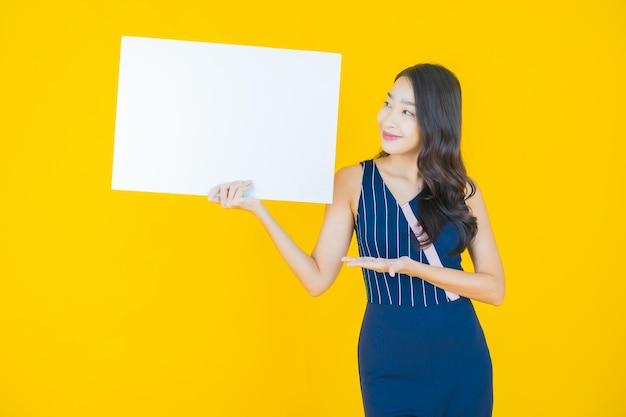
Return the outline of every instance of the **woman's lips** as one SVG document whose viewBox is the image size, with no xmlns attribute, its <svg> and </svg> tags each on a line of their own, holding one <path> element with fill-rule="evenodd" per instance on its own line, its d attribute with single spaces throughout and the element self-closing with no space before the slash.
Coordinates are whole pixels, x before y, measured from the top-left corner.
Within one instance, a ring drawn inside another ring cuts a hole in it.
<svg viewBox="0 0 626 417">
<path fill-rule="evenodd" d="M 385 131 L 383 131 L 382 134 L 383 139 L 389 141 L 396 140 L 400 138 L 400 136 L 394 135 L 389 133 Z"/>
</svg>

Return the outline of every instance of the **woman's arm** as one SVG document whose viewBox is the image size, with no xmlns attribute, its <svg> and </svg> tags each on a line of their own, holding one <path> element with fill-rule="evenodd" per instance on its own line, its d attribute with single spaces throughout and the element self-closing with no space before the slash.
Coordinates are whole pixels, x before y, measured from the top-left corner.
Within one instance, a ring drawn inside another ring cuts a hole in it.
<svg viewBox="0 0 626 417">
<path fill-rule="evenodd" d="M 354 202 L 358 197 L 362 172 L 360 166 L 351 166 L 338 171 L 335 177 L 333 198 L 333 202 L 326 207 L 322 227 L 315 248 L 310 256 L 297 245 L 272 216 L 260 200 L 249 197 L 244 197 L 242 193 L 252 187 L 252 183 L 241 181 L 220 185 L 212 189 L 208 200 L 221 203 L 224 208 L 240 208 L 251 212 L 257 216 L 292 271 L 311 295 L 318 296 L 325 292 L 334 282 L 342 266 L 342 258 L 348 251 L 354 227 L 354 216 L 353 212 Z"/>
<path fill-rule="evenodd" d="M 458 270 L 427 265 L 406 257 L 395 259 L 365 258 L 342 258 L 350 266 L 358 266 L 382 272 L 389 272 L 392 276 L 396 273 L 401 273 L 419 277 L 441 288 L 458 294 L 462 296 L 495 305 L 500 305 L 504 299 L 505 289 L 504 271 L 488 216 L 484 200 L 478 186 L 475 194 L 466 201 L 478 223 L 478 232 L 468 248 L 474 267 L 473 273 Z"/>
</svg>

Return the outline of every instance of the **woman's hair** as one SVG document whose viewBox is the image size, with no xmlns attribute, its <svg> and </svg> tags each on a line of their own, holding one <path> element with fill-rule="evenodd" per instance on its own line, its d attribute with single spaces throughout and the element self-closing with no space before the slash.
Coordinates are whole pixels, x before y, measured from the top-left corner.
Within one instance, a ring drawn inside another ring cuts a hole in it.
<svg viewBox="0 0 626 417">
<path fill-rule="evenodd" d="M 459 242 L 452 252 L 457 255 L 467 248 L 477 232 L 477 222 L 464 201 L 476 192 L 476 186 L 468 176 L 461 155 L 460 143 L 461 133 L 461 90 L 459 81 L 453 73 L 440 65 L 428 64 L 419 64 L 408 68 L 399 73 L 395 80 L 404 77 L 410 80 L 414 91 L 418 123 L 421 133 L 421 146 L 417 163 L 420 175 L 425 183 L 419 201 L 419 220 L 428 237 L 426 244 L 434 242 L 448 222 L 459 232 Z M 378 157 L 388 156 L 383 150 Z"/>
</svg>

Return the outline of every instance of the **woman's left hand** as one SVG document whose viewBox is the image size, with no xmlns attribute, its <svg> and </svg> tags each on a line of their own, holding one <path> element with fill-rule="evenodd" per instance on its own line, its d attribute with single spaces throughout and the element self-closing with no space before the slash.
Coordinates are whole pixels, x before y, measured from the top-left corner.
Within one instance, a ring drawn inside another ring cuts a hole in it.
<svg viewBox="0 0 626 417">
<path fill-rule="evenodd" d="M 345 262 L 348 266 L 356 266 L 380 272 L 388 272 L 393 277 L 397 273 L 409 273 L 410 266 L 415 262 L 407 256 L 403 256 L 403 257 L 392 259 L 368 257 L 343 257 L 341 261 Z"/>
</svg>

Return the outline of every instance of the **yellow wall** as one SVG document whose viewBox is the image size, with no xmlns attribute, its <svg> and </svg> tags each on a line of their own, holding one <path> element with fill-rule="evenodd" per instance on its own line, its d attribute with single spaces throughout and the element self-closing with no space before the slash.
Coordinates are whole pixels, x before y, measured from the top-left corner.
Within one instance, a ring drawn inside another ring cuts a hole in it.
<svg viewBox="0 0 626 417">
<path fill-rule="evenodd" d="M 623 217 L 626 68 L 626 6 L 620 0 L 495 2 L 483 1 L 341 2 L 153 0 L 69 1 L 0 0 L 0 170 L 2 201 L 0 213 L 0 417 L 149 416 L 361 416 L 355 345 L 365 299 L 359 270 L 344 270 L 335 286 L 323 298 L 309 298 L 284 265 L 255 220 L 246 213 L 223 211 L 200 197 L 110 191 L 120 37 L 129 35 L 338 52 L 343 54 L 337 168 L 371 157 L 379 149 L 374 117 L 396 72 L 418 61 L 442 62 L 458 74 L 464 89 L 464 152 L 468 168 L 485 193 L 507 271 L 508 294 L 503 307 L 477 306 L 493 355 L 495 371 L 495 417 L 536 416 L 624 416 L 624 378 L 626 273 L 621 265 L 626 229 Z M 270 209 L 306 250 L 313 247 L 323 210 L 321 205 L 269 202 Z"/>
</svg>

